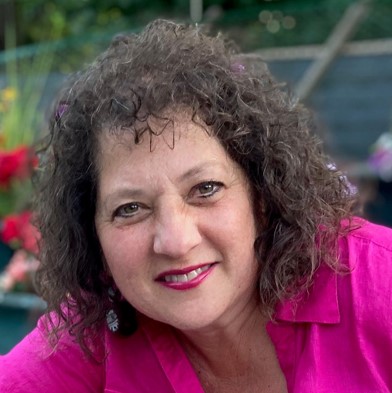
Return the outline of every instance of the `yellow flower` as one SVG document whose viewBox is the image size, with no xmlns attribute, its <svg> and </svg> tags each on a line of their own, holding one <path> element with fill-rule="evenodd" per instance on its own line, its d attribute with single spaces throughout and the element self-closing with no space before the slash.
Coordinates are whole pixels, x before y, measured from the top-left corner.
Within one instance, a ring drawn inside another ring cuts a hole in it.
<svg viewBox="0 0 392 393">
<path fill-rule="evenodd" d="M 1 92 L 1 98 L 3 101 L 10 102 L 14 101 L 17 97 L 17 91 L 15 88 L 11 87 L 5 87 Z"/>
</svg>

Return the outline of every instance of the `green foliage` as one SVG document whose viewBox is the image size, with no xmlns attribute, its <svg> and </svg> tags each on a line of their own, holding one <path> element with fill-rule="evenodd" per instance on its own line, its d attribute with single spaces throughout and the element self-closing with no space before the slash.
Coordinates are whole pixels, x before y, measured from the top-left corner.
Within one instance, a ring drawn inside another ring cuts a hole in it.
<svg viewBox="0 0 392 393">
<path fill-rule="evenodd" d="M 42 112 L 39 107 L 47 77 L 50 73 L 53 55 L 49 52 L 43 52 L 19 62 L 15 56 L 10 57 L 5 66 L 5 73 L 0 88 L 0 160 L 3 164 L 0 168 L 1 181 L 0 188 L 0 218 L 8 214 L 18 212 L 30 205 L 31 189 L 30 175 L 35 162 L 35 158 L 32 147 L 42 128 L 43 119 Z M 14 26 L 8 23 L 5 27 L 5 39 L 6 45 L 9 50 L 15 49 L 16 41 Z M 11 53 L 15 55 L 16 51 Z"/>
<path fill-rule="evenodd" d="M 3 0 L 3 4 L 14 4 L 15 21 L 18 33 L 17 45 L 24 45 L 36 43 L 51 43 L 56 69 L 63 73 L 67 73 L 92 60 L 99 51 L 106 47 L 112 36 L 121 32 L 138 30 L 151 20 L 160 17 L 182 20 L 189 20 L 189 0 L 103 0 Z M 213 30 L 225 32 L 239 43 L 240 47 L 248 51 L 265 47 L 314 44 L 325 42 L 334 27 L 338 22 L 349 5 L 360 0 L 203 0 L 205 16 L 203 21 L 211 25 Z M 362 22 L 354 39 L 366 39 L 392 37 L 392 13 L 391 0 L 372 0 L 370 15 Z M 271 21 L 263 21 L 266 12 L 272 13 Z"/>
<path fill-rule="evenodd" d="M 352 0 L 321 0 L 316 2 L 312 0 L 293 1 L 292 0 L 280 1 L 258 2 L 258 5 L 249 6 L 240 10 L 236 9 L 231 9 L 222 13 L 220 18 L 215 21 L 215 29 L 223 30 L 238 43 L 241 48 L 249 51 L 269 47 L 317 44 L 324 43 L 345 12 L 356 1 Z M 390 22 L 392 14 L 391 0 L 374 0 L 370 5 L 370 10 L 369 14 L 360 25 L 354 39 L 367 39 L 392 37 L 392 26 Z M 265 14 L 270 14 L 270 22 L 266 20 Z M 287 17 L 291 23 L 290 27 L 287 22 Z"/>
<path fill-rule="evenodd" d="M 30 180 L 20 181 L 14 180 L 9 188 L 5 190 L 0 188 L 0 218 L 4 217 L 12 213 L 18 213 L 31 206 L 32 184 Z"/>
<path fill-rule="evenodd" d="M 19 20 L 36 21 L 25 25 L 22 29 L 24 37 L 23 43 L 48 41 L 48 31 L 54 39 L 59 39 L 64 37 L 81 35 L 107 30 L 119 31 L 142 25 L 159 14 L 170 15 L 167 9 L 173 8 L 180 10 L 184 7 L 183 1 L 149 1 L 146 8 L 146 0 L 78 0 L 58 1 L 36 0 L 32 1 L 21 1 L 17 2 Z"/>
</svg>

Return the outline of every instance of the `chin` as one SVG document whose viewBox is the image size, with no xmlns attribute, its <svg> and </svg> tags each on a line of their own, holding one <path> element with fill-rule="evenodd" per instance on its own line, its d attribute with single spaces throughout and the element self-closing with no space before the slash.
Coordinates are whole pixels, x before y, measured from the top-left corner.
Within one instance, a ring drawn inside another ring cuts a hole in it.
<svg viewBox="0 0 392 393">
<path fill-rule="evenodd" d="M 217 316 L 215 312 L 214 315 L 201 315 L 201 313 L 193 313 L 190 315 L 183 313 L 181 315 L 175 314 L 166 314 L 165 316 L 159 315 L 149 315 L 143 314 L 149 318 L 159 322 L 163 323 L 172 327 L 180 331 L 192 331 L 203 330 L 215 325 L 218 325 L 217 320 Z"/>
</svg>

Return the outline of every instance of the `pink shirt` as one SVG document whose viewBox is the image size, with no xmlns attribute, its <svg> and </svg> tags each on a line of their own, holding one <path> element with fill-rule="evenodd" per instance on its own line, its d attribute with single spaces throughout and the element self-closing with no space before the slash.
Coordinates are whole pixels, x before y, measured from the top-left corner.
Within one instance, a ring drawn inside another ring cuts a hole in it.
<svg viewBox="0 0 392 393">
<path fill-rule="evenodd" d="M 341 261 L 351 268 L 352 274 L 337 275 L 326 266 L 320 267 L 316 274 L 314 285 L 306 296 L 296 303 L 290 301 L 278 306 L 276 312 L 276 323 L 269 322 L 267 329 L 274 344 L 290 393 L 326 392 L 341 393 L 383 393 L 392 392 L 392 230 L 363 221 L 362 226 L 340 241 Z M 0 357 L 0 393 L 76 392 L 135 393 L 203 393 L 196 375 L 170 327 L 152 321 L 143 323 L 135 334 L 129 337 L 120 337 L 104 331 L 104 345 L 108 355 L 102 363 L 96 364 L 86 359 L 79 348 L 68 338 L 64 337 L 56 351 L 51 351 L 45 343 L 40 325 L 7 355 Z"/>
</svg>

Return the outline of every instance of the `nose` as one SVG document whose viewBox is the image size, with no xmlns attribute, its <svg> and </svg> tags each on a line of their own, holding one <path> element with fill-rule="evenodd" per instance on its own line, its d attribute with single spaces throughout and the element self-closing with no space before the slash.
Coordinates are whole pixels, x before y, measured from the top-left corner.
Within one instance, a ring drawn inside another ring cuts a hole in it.
<svg viewBox="0 0 392 393">
<path fill-rule="evenodd" d="M 165 255 L 172 258 L 178 258 L 182 257 L 201 242 L 201 236 L 199 230 L 197 221 L 195 216 L 191 214 L 183 202 L 181 202 L 176 204 L 172 203 L 160 208 L 157 214 L 156 224 L 153 245 L 153 249 L 155 253 Z"/>
</svg>

